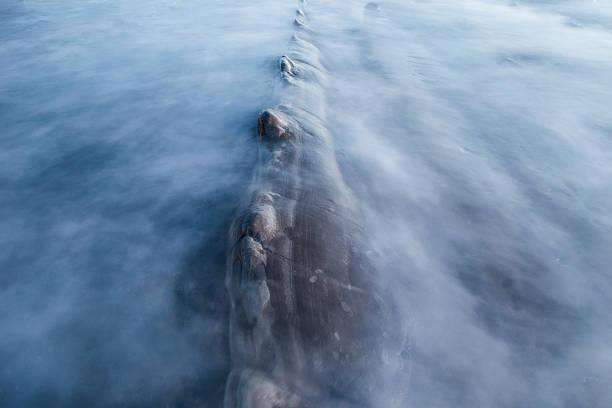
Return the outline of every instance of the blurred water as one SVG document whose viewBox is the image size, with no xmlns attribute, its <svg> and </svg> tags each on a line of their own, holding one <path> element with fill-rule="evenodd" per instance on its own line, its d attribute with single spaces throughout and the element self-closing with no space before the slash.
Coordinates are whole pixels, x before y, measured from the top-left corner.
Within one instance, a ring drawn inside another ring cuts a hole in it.
<svg viewBox="0 0 612 408">
<path fill-rule="evenodd" d="M 212 400 L 222 391 L 227 363 L 225 331 L 223 271 L 227 225 L 250 176 L 254 157 L 253 126 L 258 110 L 271 103 L 276 57 L 284 49 L 291 32 L 292 4 L 265 8 L 248 1 L 211 1 L 203 2 L 39 1 L 11 1 L 0 8 L 0 121 L 1 125 L 0 218 L 1 265 L 0 286 L 0 406 L 76 406 L 165 403 L 186 398 Z"/>
<path fill-rule="evenodd" d="M 380 264 L 413 325 L 413 363 L 408 406 L 437 407 L 604 407 L 612 405 L 611 301 L 612 225 L 612 32 L 607 28 L 612 20 L 611 2 L 384 1 L 376 14 L 364 13 L 360 6 L 339 5 L 320 16 L 330 65 L 336 79 L 330 103 L 337 146 L 346 177 L 366 209 L 366 218 L 381 256 Z"/>
<path fill-rule="evenodd" d="M 496 1 L 474 0 L 387 1 L 366 9 L 364 1 L 333 2 L 310 0 L 309 19 L 330 74 L 327 111 L 343 175 L 361 208 L 391 294 L 399 300 L 413 336 L 412 377 L 406 381 L 407 406 L 424 407 L 607 407 L 612 405 L 612 319 L 612 250 L 612 4 L 607 1 Z M 228 364 L 223 269 L 227 227 L 251 177 L 256 147 L 252 136 L 257 111 L 274 104 L 276 58 L 287 50 L 296 2 L 248 1 L 4 1 L 0 7 L 0 314 L 0 406 L 166 405 L 219 406 Z"/>
</svg>

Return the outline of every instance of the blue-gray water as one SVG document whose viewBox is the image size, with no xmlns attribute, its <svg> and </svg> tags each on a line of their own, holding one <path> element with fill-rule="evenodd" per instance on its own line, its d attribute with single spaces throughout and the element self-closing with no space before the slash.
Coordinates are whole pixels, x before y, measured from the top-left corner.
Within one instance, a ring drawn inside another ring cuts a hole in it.
<svg viewBox="0 0 612 408">
<path fill-rule="evenodd" d="M 327 98 L 329 123 L 342 173 L 360 207 L 386 282 L 398 300 L 411 329 L 411 376 L 406 379 L 406 407 L 612 407 L 612 140 L 612 1 L 513 1 L 479 0 L 381 1 L 377 11 L 362 1 L 309 1 L 309 19 L 330 76 Z M 255 158 L 254 125 L 258 111 L 275 103 L 276 59 L 286 51 L 297 1 L 210 0 L 202 1 L 1 0 L 0 7 L 0 371 L 0 406 L 219 406 L 228 367 L 224 275 L 227 228 L 251 178 Z"/>
</svg>

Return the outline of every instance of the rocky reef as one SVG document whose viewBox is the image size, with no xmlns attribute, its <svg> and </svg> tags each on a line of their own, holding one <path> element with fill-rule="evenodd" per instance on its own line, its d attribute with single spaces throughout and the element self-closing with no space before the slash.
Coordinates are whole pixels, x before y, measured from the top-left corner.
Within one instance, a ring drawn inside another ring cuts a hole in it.
<svg viewBox="0 0 612 408">
<path fill-rule="evenodd" d="M 328 75 L 321 61 L 320 50 L 306 37 L 312 34 L 306 25 L 307 14 L 299 8 L 296 19 L 297 28 L 302 31 L 290 41 L 290 52 L 279 59 L 281 104 L 261 112 L 257 121 L 259 158 L 248 200 L 230 230 L 226 283 L 231 302 L 230 343 L 233 370 L 227 381 L 225 407 L 231 408 L 375 406 L 376 396 L 390 389 L 392 374 L 400 365 L 399 353 L 404 343 L 404 332 L 393 323 L 391 308 L 381 295 L 377 273 L 367 254 L 367 235 L 337 165 L 330 132 L 325 125 L 325 88 Z"/>
</svg>

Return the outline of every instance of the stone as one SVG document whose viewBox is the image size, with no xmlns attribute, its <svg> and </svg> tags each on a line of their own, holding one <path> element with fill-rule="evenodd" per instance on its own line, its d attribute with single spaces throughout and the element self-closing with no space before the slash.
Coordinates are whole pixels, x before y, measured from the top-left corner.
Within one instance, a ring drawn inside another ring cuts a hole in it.
<svg viewBox="0 0 612 408">
<path fill-rule="evenodd" d="M 272 110 L 265 110 L 259 115 L 258 122 L 258 133 L 261 140 L 271 142 L 286 140 L 289 140 L 293 138 L 293 134 L 286 120 L 284 120 L 279 112 Z"/>
<path fill-rule="evenodd" d="M 295 64 L 288 56 L 282 56 L 280 59 L 279 63 L 281 71 L 284 75 L 288 75 L 294 78 L 297 74 Z"/>
</svg>

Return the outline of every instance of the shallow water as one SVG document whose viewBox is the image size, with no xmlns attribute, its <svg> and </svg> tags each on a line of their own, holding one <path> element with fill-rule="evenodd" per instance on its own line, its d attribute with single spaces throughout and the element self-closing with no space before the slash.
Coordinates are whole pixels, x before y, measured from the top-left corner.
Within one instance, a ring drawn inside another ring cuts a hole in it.
<svg viewBox="0 0 612 408">
<path fill-rule="evenodd" d="M 411 375 L 405 379 L 407 407 L 496 406 L 606 407 L 612 405 L 612 323 L 608 314 L 612 307 L 612 109 L 612 5 L 606 1 L 385 1 L 367 9 L 364 1 L 326 2 L 313 0 L 308 3 L 309 23 L 329 74 L 326 109 L 341 172 L 363 216 L 385 282 L 411 329 Z M 297 2 L 209 1 L 205 2 L 8 1 L 0 5 L 0 241 L 4 249 L 0 254 L 0 406 L 82 406 L 190 404 L 219 407 L 228 368 L 226 296 L 223 281 L 227 230 L 252 175 L 257 148 L 253 137 L 256 113 L 278 101 L 276 60 L 286 52 Z"/>
</svg>

